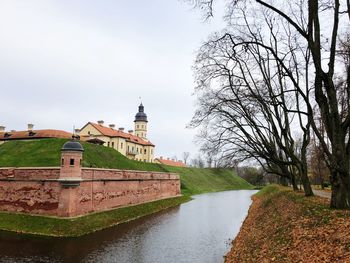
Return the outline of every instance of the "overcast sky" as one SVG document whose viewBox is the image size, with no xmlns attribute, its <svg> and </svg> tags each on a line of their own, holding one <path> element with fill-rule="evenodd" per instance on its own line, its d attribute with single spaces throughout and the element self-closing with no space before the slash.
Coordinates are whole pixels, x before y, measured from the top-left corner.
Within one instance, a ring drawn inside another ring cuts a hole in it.
<svg viewBox="0 0 350 263">
<path fill-rule="evenodd" d="M 124 1 L 108 0 L 54 1 L 0 0 L 0 125 L 5 125 L 7 130 L 25 130 L 27 123 L 33 123 L 36 130 L 50 128 L 71 131 L 74 124 L 77 129 L 89 121 L 104 120 L 107 125 L 113 123 L 128 130 L 133 128 L 133 122 L 141 97 L 149 120 L 148 138 L 156 145 L 156 156 L 171 157 L 175 155 L 180 158 L 183 151 L 196 152 L 198 147 L 193 143 L 195 131 L 185 129 L 193 114 L 195 98 L 192 96 L 194 84 L 192 67 L 196 51 L 211 32 L 222 28 L 223 24 L 220 13 L 209 23 L 204 23 L 201 14 L 182 2 L 175 0 Z"/>
</svg>

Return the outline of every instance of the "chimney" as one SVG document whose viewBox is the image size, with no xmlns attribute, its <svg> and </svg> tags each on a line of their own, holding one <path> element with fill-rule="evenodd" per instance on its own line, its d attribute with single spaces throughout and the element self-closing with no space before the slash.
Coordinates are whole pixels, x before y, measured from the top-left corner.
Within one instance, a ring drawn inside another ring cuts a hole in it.
<svg viewBox="0 0 350 263">
<path fill-rule="evenodd" d="M 163 156 L 160 156 L 160 159 L 163 160 Z"/>
<path fill-rule="evenodd" d="M 112 130 L 113 129 L 115 128 L 115 124 L 109 124 L 109 126 Z"/>
<path fill-rule="evenodd" d="M 105 124 L 104 123 L 104 121 L 102 120 L 98 120 L 98 124 L 101 125 Z"/>
<path fill-rule="evenodd" d="M 0 126 L 0 132 L 5 132 L 5 126 Z"/>
<path fill-rule="evenodd" d="M 124 128 L 123 127 L 119 127 L 119 131 L 124 131 Z"/>
<path fill-rule="evenodd" d="M 34 124 L 27 124 L 28 130 L 29 132 L 33 131 Z"/>
<path fill-rule="evenodd" d="M 133 130 L 128 130 L 128 133 L 133 134 Z"/>
<path fill-rule="evenodd" d="M 170 158 L 167 158 L 167 160 L 170 160 Z"/>
<path fill-rule="evenodd" d="M 16 132 L 16 130 L 11 130 L 11 134 L 12 133 Z"/>
</svg>

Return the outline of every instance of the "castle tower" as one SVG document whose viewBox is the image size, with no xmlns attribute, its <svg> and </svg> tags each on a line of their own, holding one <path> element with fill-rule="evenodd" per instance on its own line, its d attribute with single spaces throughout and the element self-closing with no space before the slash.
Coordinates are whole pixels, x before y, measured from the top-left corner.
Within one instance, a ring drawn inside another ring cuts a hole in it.
<svg viewBox="0 0 350 263">
<path fill-rule="evenodd" d="M 81 167 L 83 152 L 84 150 L 82 146 L 78 141 L 74 140 L 70 141 L 69 141 L 64 144 L 61 150 L 61 160 L 60 179 L 68 179 L 68 181 L 72 180 L 73 181 L 76 179 L 81 179 Z"/>
<path fill-rule="evenodd" d="M 147 140 L 147 122 L 148 124 L 147 116 L 144 112 L 144 107 L 141 102 L 140 106 L 139 104 L 139 108 L 138 112 L 135 116 L 135 121 L 134 119 L 135 126 L 134 131 L 135 129 L 135 135 L 145 140 Z"/>
</svg>

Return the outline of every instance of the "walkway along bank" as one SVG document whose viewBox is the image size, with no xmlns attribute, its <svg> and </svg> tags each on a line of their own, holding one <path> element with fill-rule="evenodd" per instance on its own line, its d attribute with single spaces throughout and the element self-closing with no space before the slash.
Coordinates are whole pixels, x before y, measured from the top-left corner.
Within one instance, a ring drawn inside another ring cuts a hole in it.
<svg viewBox="0 0 350 263">
<path fill-rule="evenodd" d="M 90 168 L 81 168 L 84 149 L 79 142 L 73 140 L 65 143 L 61 150 L 61 167 L 53 167 L 45 168 L 41 167 L 33 168 L 0 168 L 0 211 L 21 212 L 35 214 L 65 217 L 69 217 L 83 215 L 93 212 L 102 211 L 124 206 L 138 204 L 156 200 L 178 196 L 181 194 L 180 189 L 180 179 L 177 174 L 169 173 L 108 169 Z"/>
</svg>

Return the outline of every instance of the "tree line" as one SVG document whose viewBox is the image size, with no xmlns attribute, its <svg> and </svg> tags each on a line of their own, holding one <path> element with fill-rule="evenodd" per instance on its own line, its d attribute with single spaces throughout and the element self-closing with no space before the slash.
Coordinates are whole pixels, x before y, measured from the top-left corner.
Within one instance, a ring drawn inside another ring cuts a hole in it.
<svg viewBox="0 0 350 263">
<path fill-rule="evenodd" d="M 296 191 L 300 181 L 306 196 L 313 195 L 308 174 L 311 168 L 321 174 L 328 168 L 332 189 L 331 208 L 350 208 L 350 106 L 350 36 L 349 32 L 350 10 L 350 0 L 340 1 L 297 0 L 293 1 L 257 1 L 227 0 L 226 27 L 220 32 L 213 33 L 198 51 L 194 69 L 197 84 L 195 91 L 199 104 L 191 123 L 191 127 L 202 127 L 199 136 L 202 141 L 202 149 L 207 155 L 214 156 L 223 164 L 230 165 L 253 159 L 268 173 L 276 175 L 289 182 Z M 193 3 L 202 10 L 207 18 L 213 15 L 215 0 L 198 0 Z M 310 163 L 310 155 L 314 161 Z"/>
</svg>

